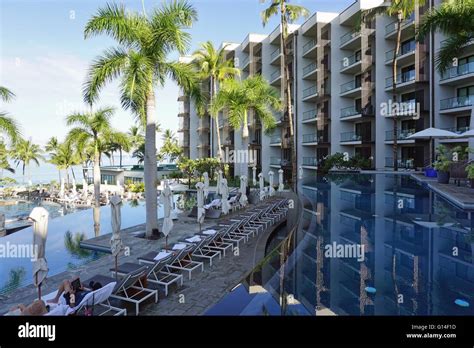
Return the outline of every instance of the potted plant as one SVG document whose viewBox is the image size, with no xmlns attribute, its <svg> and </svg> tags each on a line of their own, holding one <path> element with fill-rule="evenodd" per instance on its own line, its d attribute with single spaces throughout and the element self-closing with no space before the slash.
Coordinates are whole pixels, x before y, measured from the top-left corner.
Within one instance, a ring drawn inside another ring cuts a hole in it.
<svg viewBox="0 0 474 348">
<path fill-rule="evenodd" d="M 471 188 L 474 188 L 474 162 L 471 162 L 470 164 L 466 166 L 467 177 L 470 181 L 470 184 Z"/>
<path fill-rule="evenodd" d="M 450 167 L 452 163 L 452 156 L 448 148 L 444 145 L 440 145 L 437 149 L 438 155 L 436 160 L 433 164 L 433 168 L 437 170 L 438 183 L 444 184 L 448 184 L 450 179 Z"/>
</svg>

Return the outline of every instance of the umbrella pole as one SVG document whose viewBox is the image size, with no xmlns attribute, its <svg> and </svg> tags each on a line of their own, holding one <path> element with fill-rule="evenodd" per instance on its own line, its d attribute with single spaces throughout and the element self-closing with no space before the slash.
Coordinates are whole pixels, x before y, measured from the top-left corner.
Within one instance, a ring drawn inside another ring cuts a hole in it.
<svg viewBox="0 0 474 348">
<path fill-rule="evenodd" d="M 115 277 L 117 281 L 118 278 L 117 270 L 118 268 L 118 255 L 116 255 L 115 258 Z"/>
<path fill-rule="evenodd" d="M 165 239 L 165 249 L 168 249 L 168 236 L 166 236 Z"/>
<path fill-rule="evenodd" d="M 37 272 L 35 276 L 36 278 L 36 282 L 38 285 L 38 299 L 41 300 L 41 284 L 38 284 L 38 276 Z"/>
</svg>

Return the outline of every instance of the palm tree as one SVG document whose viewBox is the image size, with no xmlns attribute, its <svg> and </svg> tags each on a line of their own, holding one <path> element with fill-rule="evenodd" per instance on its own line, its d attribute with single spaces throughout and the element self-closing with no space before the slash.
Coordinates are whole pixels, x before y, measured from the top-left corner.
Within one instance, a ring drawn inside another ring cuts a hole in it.
<svg viewBox="0 0 474 348">
<path fill-rule="evenodd" d="M 40 165 L 39 161 L 45 159 L 42 155 L 43 151 L 39 145 L 35 144 L 30 140 L 18 139 L 14 146 L 13 150 L 11 151 L 11 155 L 15 162 L 17 167 L 22 163 L 22 168 L 23 184 L 25 181 L 25 169 L 29 169 L 30 162 L 34 162 L 38 166 Z M 28 177 L 30 180 L 30 176 L 28 173 Z"/>
<path fill-rule="evenodd" d="M 135 150 L 140 147 L 140 145 L 144 143 L 145 141 L 145 136 L 141 127 L 134 125 L 133 126 L 132 125 L 127 133 L 127 134 L 129 138 L 129 141 L 133 150 Z"/>
<path fill-rule="evenodd" d="M 66 174 L 66 178 L 67 186 L 69 187 L 70 180 L 69 179 L 69 170 L 72 166 L 77 165 L 81 162 L 72 142 L 70 140 L 65 142 L 57 145 L 56 149 L 51 155 L 49 162 L 53 164 L 57 167 L 59 171 L 65 170 Z M 75 179 L 74 172 L 72 172 Z"/>
<path fill-rule="evenodd" d="M 129 138 L 127 134 L 122 132 L 117 132 L 114 138 L 110 144 L 109 143 L 109 148 L 111 152 L 112 160 L 113 162 L 113 155 L 115 151 L 119 151 L 119 166 L 122 167 L 123 151 L 128 152 L 132 149 L 132 145 Z"/>
<path fill-rule="evenodd" d="M 59 144 L 60 144 L 57 138 L 58 137 L 51 137 L 45 146 L 45 151 L 48 152 L 51 157 L 58 151 Z M 58 168 L 59 183 L 60 181 L 61 183 L 61 169 Z"/>
<path fill-rule="evenodd" d="M 249 134 L 248 127 L 248 114 L 249 110 L 253 110 L 255 115 L 260 119 L 263 126 L 267 132 L 272 130 L 277 125 L 271 110 L 281 110 L 282 107 L 278 91 L 273 88 L 261 75 L 255 75 L 241 82 L 231 81 L 226 82 L 215 97 L 214 101 L 211 105 L 211 112 L 214 116 L 224 109 L 227 109 L 229 117 L 229 122 L 234 129 L 243 128 L 242 133 L 242 138 L 248 138 Z"/>
<path fill-rule="evenodd" d="M 396 39 L 395 48 L 393 52 L 392 65 L 392 97 L 393 105 L 396 105 L 397 101 L 397 75 L 398 65 L 397 59 L 400 52 L 402 41 L 402 26 L 404 21 L 410 17 L 419 6 L 423 6 L 426 0 L 391 0 L 378 7 L 364 11 L 361 19 L 366 22 L 372 21 L 376 16 L 382 14 L 391 17 L 396 17 Z M 396 113 L 393 113 L 392 117 L 393 121 L 393 161 L 394 171 L 398 171 L 398 120 Z"/>
<path fill-rule="evenodd" d="M 175 133 L 170 129 L 166 129 L 163 133 L 162 135 L 162 139 L 164 142 L 169 141 L 177 141 Z"/>
<path fill-rule="evenodd" d="M 114 112 L 114 108 L 101 108 L 94 112 L 86 113 L 74 113 L 66 117 L 67 126 L 74 126 L 68 133 L 66 141 L 76 146 L 78 152 L 92 153 L 94 184 L 94 206 L 100 208 L 100 190 L 101 180 L 100 165 L 101 155 L 106 151 L 106 147 L 114 138 L 117 133 L 112 127 L 110 122 Z M 99 219 L 94 220 L 96 231 L 99 231 Z"/>
<path fill-rule="evenodd" d="M 439 7 L 433 8 L 424 16 L 418 31 L 417 40 L 422 42 L 430 31 L 439 31 L 448 37 L 445 43 L 438 52 L 437 61 L 437 69 L 443 74 L 457 57 L 465 51 L 465 45 L 474 39 L 474 6 L 474 0 L 457 0 L 453 1 L 443 2 Z"/>
<path fill-rule="evenodd" d="M 8 160 L 9 151 L 8 150 L 3 142 L 0 142 L 0 179 L 4 178 L 3 177 L 3 172 L 4 170 L 8 171 L 12 173 L 15 173 L 15 169 L 11 168 L 10 164 Z"/>
<path fill-rule="evenodd" d="M 6 112 L 0 110 L 0 131 L 4 132 L 8 136 L 12 143 L 16 142 L 16 141 L 21 134 L 20 133 L 19 126 L 16 120 L 8 116 Z M 0 86 L 0 99 L 4 102 L 9 102 L 15 98 L 15 94 L 6 87 Z"/>
<path fill-rule="evenodd" d="M 172 130 L 166 129 L 162 136 L 163 143 L 158 154 L 158 160 L 161 161 L 166 157 L 171 161 L 176 160 L 182 153 L 182 149 L 179 145 L 176 136 Z"/>
<path fill-rule="evenodd" d="M 213 101 L 217 94 L 218 83 L 219 85 L 226 79 L 232 78 L 235 76 L 240 76 L 240 70 L 234 67 L 232 60 L 225 60 L 225 53 L 226 45 L 220 49 L 216 49 L 210 40 L 205 43 L 201 44 L 201 48 L 193 53 L 193 62 L 203 81 L 209 79 L 210 87 L 210 98 L 208 108 Z M 222 153 L 219 122 L 218 114 L 214 114 L 218 153 L 218 158 L 220 162 L 222 158 Z"/>
<path fill-rule="evenodd" d="M 133 151 L 132 156 L 133 158 L 137 158 L 138 162 L 138 164 L 140 164 L 144 163 L 145 159 L 145 143 L 142 143 Z"/>
<path fill-rule="evenodd" d="M 190 27 L 197 18 L 196 9 L 186 1 L 179 0 L 163 4 L 160 9 L 154 10 L 150 15 L 127 11 L 123 5 L 109 4 L 100 10 L 90 19 L 85 28 L 85 38 L 105 33 L 116 40 L 119 46 L 108 50 L 94 61 L 90 69 L 84 89 L 84 98 L 87 103 L 91 104 L 98 99 L 99 93 L 103 86 L 115 78 L 121 78 L 120 88 L 122 106 L 126 109 L 131 109 L 140 122 L 146 125 L 145 132 L 146 141 L 144 163 L 146 207 L 146 234 L 149 238 L 158 229 L 157 212 L 157 185 L 155 87 L 163 85 L 167 76 L 172 79 L 200 105 L 201 101 L 196 75 L 191 65 L 167 60 L 168 54 L 176 50 L 178 54 L 185 54 L 190 42 L 190 35 L 183 30 Z"/>
<path fill-rule="evenodd" d="M 292 98 L 290 74 L 288 66 L 286 63 L 289 57 L 289 54 L 287 44 L 289 34 L 288 29 L 288 24 L 292 23 L 302 17 L 308 18 L 310 12 L 304 7 L 297 5 L 289 4 L 289 0 L 271 0 L 270 5 L 268 8 L 261 12 L 261 16 L 264 26 L 267 24 L 271 17 L 278 15 L 280 19 L 281 34 L 280 39 L 281 65 L 283 69 L 282 79 L 284 84 L 284 111 L 288 116 L 290 138 L 289 145 L 292 150 L 292 169 L 291 182 L 296 193 L 297 168 L 296 157 L 296 148 L 294 145 L 294 121 L 292 107 Z"/>
</svg>

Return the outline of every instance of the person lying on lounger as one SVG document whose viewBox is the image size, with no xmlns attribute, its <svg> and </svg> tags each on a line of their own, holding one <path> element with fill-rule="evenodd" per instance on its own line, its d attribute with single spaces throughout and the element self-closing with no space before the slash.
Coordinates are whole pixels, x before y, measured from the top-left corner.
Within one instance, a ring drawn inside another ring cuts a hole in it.
<svg viewBox="0 0 474 348">
<path fill-rule="evenodd" d="M 11 308 L 7 315 L 14 316 L 41 316 L 47 313 L 48 313 L 48 309 L 44 302 L 41 300 L 35 300 L 34 302 L 27 306 L 23 304 L 19 304 L 15 307 Z"/>
<path fill-rule="evenodd" d="M 65 279 L 59 287 L 58 291 L 54 299 L 47 302 L 52 303 L 58 303 L 62 293 L 65 299 L 67 304 L 72 308 L 79 304 L 87 294 L 102 287 L 100 283 L 94 282 L 90 282 L 89 287 L 85 287 L 81 282 L 79 278 L 77 278 L 71 281 Z"/>
</svg>

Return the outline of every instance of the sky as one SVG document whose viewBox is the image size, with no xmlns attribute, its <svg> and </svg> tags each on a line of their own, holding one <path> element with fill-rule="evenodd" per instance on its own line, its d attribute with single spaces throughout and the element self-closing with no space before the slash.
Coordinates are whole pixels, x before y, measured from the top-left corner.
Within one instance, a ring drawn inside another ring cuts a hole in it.
<svg viewBox="0 0 474 348">
<path fill-rule="evenodd" d="M 50 137 L 57 136 L 60 140 L 64 138 L 68 130 L 64 120 L 67 115 L 73 112 L 86 110 L 81 93 L 87 70 L 91 62 L 106 49 L 115 46 L 115 42 L 104 35 L 84 40 L 83 31 L 85 24 L 98 9 L 108 2 L 100 0 L 0 0 L 0 85 L 8 88 L 16 94 L 16 98 L 11 102 L 0 106 L 0 111 L 6 111 L 21 124 L 22 135 L 41 145 L 45 144 Z M 274 18 L 265 28 L 261 25 L 260 12 L 268 5 L 269 0 L 264 5 L 258 0 L 189 0 L 195 7 L 198 13 L 199 19 L 189 30 L 192 36 L 191 52 L 198 48 L 200 43 L 210 40 L 217 46 L 224 42 L 242 42 L 249 32 L 268 34 L 278 25 L 278 19 Z M 165 85 L 156 89 L 157 107 L 157 117 L 162 128 L 176 131 L 178 127 L 178 87 L 171 81 L 167 81 Z M 126 131 L 134 124 L 134 117 L 130 112 L 121 109 L 120 104 L 117 83 L 110 83 L 102 92 L 97 107 L 112 106 L 116 111 L 112 124 L 117 130 Z M 355 0 L 295 0 L 291 3 L 303 5 L 312 13 L 317 11 L 341 12 Z M 130 10 L 142 11 L 142 0 L 114 1 L 123 4 Z M 162 1 L 143 0 L 148 14 L 154 7 L 159 7 Z M 178 55 L 172 54 L 169 59 L 176 59 Z"/>
</svg>

